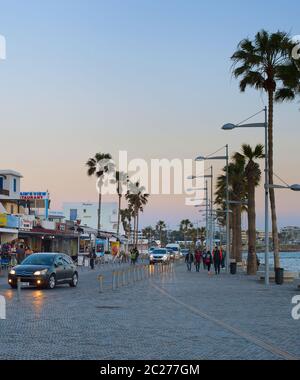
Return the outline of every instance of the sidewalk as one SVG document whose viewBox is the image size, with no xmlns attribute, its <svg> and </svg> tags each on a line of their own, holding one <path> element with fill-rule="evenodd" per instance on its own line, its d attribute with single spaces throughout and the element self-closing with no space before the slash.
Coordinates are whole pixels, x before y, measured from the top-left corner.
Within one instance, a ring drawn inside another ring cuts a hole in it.
<svg viewBox="0 0 300 380">
<path fill-rule="evenodd" d="M 208 278 L 207 273 L 187 273 L 185 265 L 177 266 L 174 275 L 167 274 L 155 279 L 147 280 L 114 291 L 108 290 L 103 294 L 99 294 L 97 280 L 98 271 L 86 271 L 80 275 L 80 283 L 77 289 L 61 287 L 51 291 L 23 290 L 22 301 L 18 303 L 14 292 L 4 285 L 0 285 L 0 293 L 7 298 L 7 321 L 0 321 L 0 358 L 5 359 L 143 359 L 164 360 L 181 359 L 300 359 L 300 321 L 294 321 L 291 316 L 291 298 L 298 294 L 293 285 L 276 286 L 272 284 L 268 290 L 253 278 L 249 278 L 244 275 L 231 276 L 223 274 L 219 277 Z M 111 269 L 106 269 L 107 276 L 111 275 Z"/>
</svg>

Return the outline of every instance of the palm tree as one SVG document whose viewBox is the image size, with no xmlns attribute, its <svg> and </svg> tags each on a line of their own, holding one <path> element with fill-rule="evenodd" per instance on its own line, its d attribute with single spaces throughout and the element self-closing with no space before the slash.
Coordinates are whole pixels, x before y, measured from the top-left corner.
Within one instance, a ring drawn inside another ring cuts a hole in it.
<svg viewBox="0 0 300 380">
<path fill-rule="evenodd" d="M 186 219 L 187 220 L 182 220 L 180 224 L 180 231 L 183 233 L 184 237 L 185 244 L 185 248 L 187 247 L 186 240 L 187 240 L 187 236 L 191 231 L 193 229 L 193 225 L 190 220 Z"/>
<path fill-rule="evenodd" d="M 255 192 L 255 188 L 259 185 L 261 178 L 261 172 L 259 164 L 255 160 L 264 158 L 264 146 L 260 144 L 253 149 L 247 144 L 242 145 L 242 154 L 246 161 L 245 172 L 247 190 L 248 206 L 248 262 L 247 269 L 248 275 L 255 275 L 257 272 L 256 245 L 256 213 Z"/>
<path fill-rule="evenodd" d="M 129 205 L 133 212 L 134 222 L 134 244 L 137 245 L 138 243 L 139 219 L 139 213 L 144 211 L 144 206 L 148 203 L 149 197 L 150 195 L 145 193 L 145 189 L 142 185 L 141 187 L 139 182 L 135 182 L 137 183 L 130 183 L 129 185 L 129 189 L 125 197 L 128 201 Z"/>
<path fill-rule="evenodd" d="M 120 232 L 121 216 L 121 209 L 122 197 L 124 193 L 124 187 L 128 182 L 128 175 L 125 173 L 118 171 L 116 171 L 115 174 L 115 179 L 114 177 L 111 181 L 111 183 L 116 185 L 116 189 L 118 196 L 118 201 L 119 199 L 118 206 L 118 218 L 117 233 L 118 237 Z"/>
<path fill-rule="evenodd" d="M 230 199 L 236 203 L 230 207 L 232 212 L 230 219 L 230 224 L 232 231 L 232 258 L 239 262 L 242 260 L 242 245 L 241 222 L 241 217 L 243 209 L 242 202 L 246 199 L 245 176 L 245 159 L 239 155 L 234 155 L 233 161 L 229 163 L 228 169 L 229 175 L 229 191 Z M 226 210 L 226 166 L 223 170 L 224 174 L 220 175 L 217 180 L 217 186 L 215 203 L 219 206 L 221 210 Z"/>
<path fill-rule="evenodd" d="M 131 234 L 131 226 L 132 214 L 132 210 L 128 208 L 126 209 L 120 210 L 121 221 L 123 226 L 123 228 L 128 239 L 129 241 Z"/>
<path fill-rule="evenodd" d="M 232 59 L 234 63 L 233 75 L 237 78 L 241 77 L 240 86 L 240 90 L 244 93 L 247 87 L 253 87 L 261 91 L 265 91 L 268 97 L 268 123 L 269 145 L 269 183 L 273 186 L 273 125 L 274 101 L 292 100 L 295 96 L 295 79 L 290 77 L 296 73 L 295 64 L 291 57 L 291 53 L 294 46 L 288 34 L 280 31 L 271 34 L 264 30 L 256 34 L 254 41 L 245 38 L 238 46 L 238 50 L 233 54 Z M 276 269 L 280 267 L 278 229 L 276 212 L 275 191 L 271 187 L 270 192 L 270 199 L 272 215 L 272 229 L 274 249 L 274 260 Z"/>
<path fill-rule="evenodd" d="M 86 164 L 88 168 L 87 172 L 88 176 L 97 176 L 97 185 L 99 194 L 98 205 L 98 225 L 97 229 L 99 235 L 101 228 L 101 214 L 102 192 L 102 188 L 104 183 L 104 179 L 105 175 L 113 171 L 114 169 L 114 165 L 111 160 L 112 160 L 112 156 L 108 153 L 102 154 L 104 153 L 97 153 L 94 157 L 90 158 Z"/>
<path fill-rule="evenodd" d="M 166 228 L 166 224 L 165 222 L 160 220 L 160 221 L 157 222 L 156 227 L 156 231 L 158 232 L 160 241 L 162 245 L 163 236 L 163 232 L 166 230 L 167 226 Z"/>
</svg>

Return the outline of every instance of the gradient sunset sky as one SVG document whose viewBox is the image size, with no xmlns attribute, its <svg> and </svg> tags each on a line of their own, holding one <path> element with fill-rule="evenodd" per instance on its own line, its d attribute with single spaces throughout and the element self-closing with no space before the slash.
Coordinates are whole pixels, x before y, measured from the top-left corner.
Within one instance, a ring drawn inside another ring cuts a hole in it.
<svg viewBox="0 0 300 380">
<path fill-rule="evenodd" d="M 130 158 L 193 158 L 211 153 L 228 143 L 232 154 L 245 142 L 252 144 L 263 143 L 263 130 L 244 130 L 226 133 L 219 128 L 226 122 L 239 122 L 264 107 L 267 98 L 256 91 L 248 90 L 245 95 L 239 92 L 238 83 L 231 75 L 231 56 L 240 40 L 246 37 L 252 38 L 256 32 L 263 28 L 271 31 L 284 30 L 300 36 L 300 0 L 272 1 L 210 0 L 42 0 L 0 0 L 0 34 L 5 36 L 7 41 L 7 60 L 0 62 L 1 169 L 15 169 L 23 174 L 22 190 L 27 191 L 50 191 L 54 208 L 59 210 L 63 201 L 97 201 L 97 195 L 94 180 L 87 178 L 85 162 L 98 151 L 109 152 L 117 159 L 119 150 L 127 150 Z M 290 184 L 300 183 L 300 104 L 296 102 L 275 106 L 275 172 Z M 162 219 L 174 228 L 182 218 L 189 218 L 194 222 L 199 219 L 197 210 L 184 206 L 184 197 L 152 197 L 142 219 L 144 225 Z M 300 194 L 280 190 L 277 194 L 279 225 L 300 225 Z M 258 215 L 258 228 L 263 227 L 263 188 L 257 190 L 259 210 Z M 217 174 L 222 166 L 220 162 L 214 165 Z"/>
</svg>

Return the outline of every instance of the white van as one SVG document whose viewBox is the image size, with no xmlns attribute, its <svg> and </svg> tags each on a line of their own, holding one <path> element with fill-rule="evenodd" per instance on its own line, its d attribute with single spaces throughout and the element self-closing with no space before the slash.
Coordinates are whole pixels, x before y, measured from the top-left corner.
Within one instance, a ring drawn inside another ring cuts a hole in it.
<svg viewBox="0 0 300 380">
<path fill-rule="evenodd" d="M 176 259 L 180 259 L 181 255 L 181 249 L 179 244 L 169 244 L 166 246 L 166 250 L 167 249 L 173 252 L 174 256 L 172 258 Z M 172 257 L 172 254 L 171 255 Z"/>
</svg>

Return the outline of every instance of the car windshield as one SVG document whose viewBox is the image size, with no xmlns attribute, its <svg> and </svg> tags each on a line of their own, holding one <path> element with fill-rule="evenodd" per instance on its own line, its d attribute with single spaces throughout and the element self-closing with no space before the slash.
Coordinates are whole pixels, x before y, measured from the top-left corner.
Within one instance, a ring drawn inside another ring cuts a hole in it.
<svg viewBox="0 0 300 380">
<path fill-rule="evenodd" d="M 168 247 L 168 250 L 170 250 L 174 252 L 178 252 L 178 248 L 176 247 Z"/>
<path fill-rule="evenodd" d="M 157 249 L 159 250 L 155 250 L 154 249 L 153 254 L 158 255 L 164 255 L 168 252 L 166 250 L 162 249 Z"/>
<path fill-rule="evenodd" d="M 49 266 L 53 264 L 55 257 L 54 255 L 40 254 L 38 255 L 34 255 L 30 256 L 23 261 L 22 264 L 23 265 L 44 265 Z"/>
</svg>

